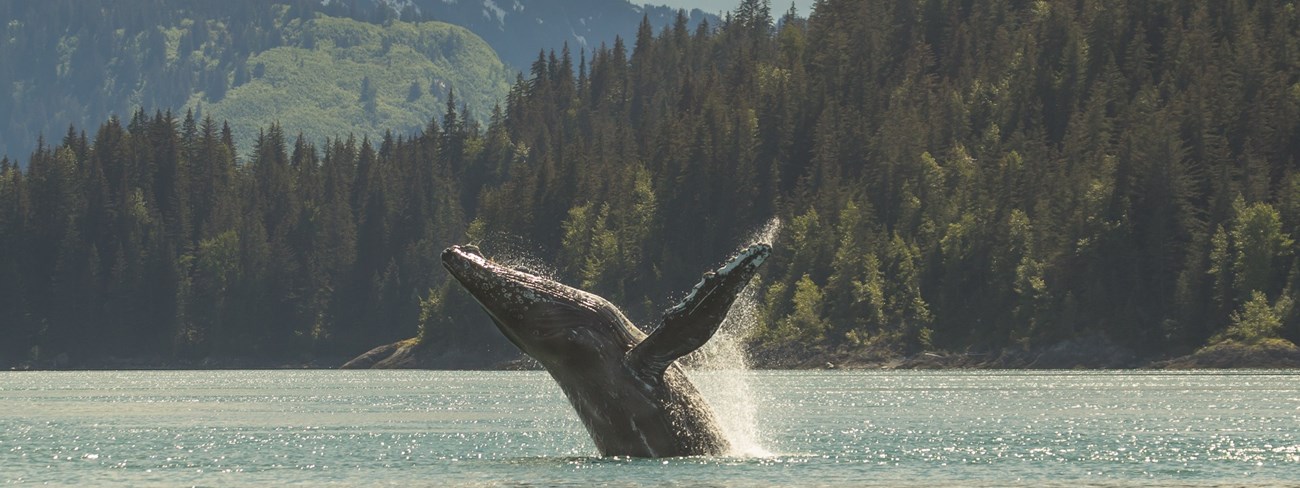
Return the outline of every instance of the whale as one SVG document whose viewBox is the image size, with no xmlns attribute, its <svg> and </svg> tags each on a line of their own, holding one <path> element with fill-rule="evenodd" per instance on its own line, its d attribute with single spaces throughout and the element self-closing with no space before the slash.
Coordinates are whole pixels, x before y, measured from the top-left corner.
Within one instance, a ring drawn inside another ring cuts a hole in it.
<svg viewBox="0 0 1300 488">
<path fill-rule="evenodd" d="M 771 245 L 759 243 L 737 252 L 718 268 L 706 272 L 685 297 L 665 312 L 660 322 L 648 335 L 636 327 L 619 309 L 603 297 L 533 273 L 491 261 L 474 245 L 451 246 L 440 255 L 445 268 L 477 301 L 505 337 L 546 369 L 570 402 L 602 456 L 649 457 L 715 456 L 727 454 L 731 447 L 710 407 L 676 361 L 702 346 L 715 334 L 739 294 L 771 252 Z"/>
</svg>

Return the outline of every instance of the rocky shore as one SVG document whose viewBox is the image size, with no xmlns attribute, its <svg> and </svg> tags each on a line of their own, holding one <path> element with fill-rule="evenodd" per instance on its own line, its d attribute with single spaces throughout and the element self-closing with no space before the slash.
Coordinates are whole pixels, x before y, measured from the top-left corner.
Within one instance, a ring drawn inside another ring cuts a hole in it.
<svg viewBox="0 0 1300 488">
<path fill-rule="evenodd" d="M 826 350 L 781 348 L 757 349 L 751 352 L 752 367 L 762 369 L 1178 369 L 1300 369 L 1300 348 L 1289 341 L 1274 339 L 1254 344 L 1243 344 L 1230 341 L 1203 348 L 1186 355 L 1166 358 L 1143 357 L 1130 350 L 1098 337 L 1065 341 L 1045 348 L 958 352 L 940 351 L 925 351 L 913 354 L 900 354 L 894 351 L 870 348 Z"/>
<path fill-rule="evenodd" d="M 1288 341 L 1280 339 L 1268 339 L 1256 344 L 1244 344 L 1233 341 L 1227 341 L 1203 348 L 1190 355 L 1154 362 L 1148 366 L 1154 369 L 1229 369 L 1242 368 L 1265 369 L 1300 368 L 1300 348 Z"/>
</svg>

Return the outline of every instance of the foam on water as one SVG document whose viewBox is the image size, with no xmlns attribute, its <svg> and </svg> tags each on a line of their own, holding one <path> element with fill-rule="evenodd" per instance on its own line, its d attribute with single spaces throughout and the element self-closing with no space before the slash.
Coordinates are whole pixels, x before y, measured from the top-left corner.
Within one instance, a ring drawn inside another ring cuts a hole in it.
<svg viewBox="0 0 1300 488">
<path fill-rule="evenodd" d="M 732 446 L 731 455 L 741 457 L 771 457 L 773 452 L 764 447 L 766 443 L 759 429 L 756 400 L 748 380 L 750 375 L 744 374 L 750 367 L 744 343 L 760 320 L 757 286 L 750 285 L 741 294 L 734 303 L 727 317 L 713 338 L 686 362 L 692 365 L 692 377 L 714 410 L 725 434 Z M 774 217 L 737 246 L 740 250 L 754 243 L 774 243 L 781 227 L 781 219 Z"/>
</svg>

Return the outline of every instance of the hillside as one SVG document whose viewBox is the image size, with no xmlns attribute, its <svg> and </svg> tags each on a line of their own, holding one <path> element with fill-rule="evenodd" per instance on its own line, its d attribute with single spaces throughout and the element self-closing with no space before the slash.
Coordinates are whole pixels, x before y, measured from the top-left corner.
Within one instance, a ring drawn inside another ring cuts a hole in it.
<svg viewBox="0 0 1300 488">
<path fill-rule="evenodd" d="M 321 16 L 308 20 L 292 19 L 281 28 L 285 45 L 251 55 L 245 63 L 250 74 L 244 83 L 229 89 L 219 98 L 205 90 L 192 95 L 184 106 L 199 108 L 199 115 L 229 122 L 238 141 L 253 141 L 261 129 L 275 122 L 303 133 L 312 141 L 320 142 L 326 137 L 366 136 L 378 140 L 386 130 L 403 135 L 417 131 L 445 111 L 449 98 L 456 105 L 464 104 L 475 117 L 485 117 L 507 92 L 515 73 L 502 65 L 488 45 L 465 29 L 440 22 L 407 23 L 395 20 L 384 26 L 343 18 Z"/>
<path fill-rule="evenodd" d="M 436 22 L 409 23 L 363 13 L 351 3 L 291 0 L 274 3 L 255 1 L 208 2 L 190 0 L 68 1 L 0 3 L 0 84 L 9 90 L 0 100 L 0 153 L 25 161 L 39 137 L 58 138 L 72 125 L 92 128 L 113 113 L 123 119 L 139 108 L 210 113 L 229 121 L 241 140 L 252 139 L 258 128 L 278 120 L 318 141 L 327 136 L 379 136 L 388 130 L 404 132 L 420 128 L 434 115 L 442 112 L 450 91 L 477 117 L 483 118 L 502 97 L 515 76 L 480 38 L 464 29 Z"/>
<path fill-rule="evenodd" d="M 458 110 L 447 110 L 420 133 L 376 140 L 293 141 L 296 127 L 272 125 L 251 142 L 224 136 L 219 120 L 164 113 L 109 120 L 46 143 L 22 170 L 0 158 L 0 319 L 0 364 L 95 365 L 112 358 L 152 358 L 163 364 L 224 364 L 221 358 L 252 357 L 273 365 L 354 356 L 384 343 L 430 367 L 484 366 L 518 354 L 468 295 L 448 282 L 437 252 L 452 243 L 476 242 L 481 250 L 607 297 L 646 329 L 708 269 L 770 222 L 780 221 L 772 256 L 752 285 L 757 303 L 748 342 L 764 365 L 891 364 L 1016 367 L 1137 366 L 1193 354 L 1169 365 L 1267 365 L 1242 358 L 1294 360 L 1300 331 L 1300 77 L 1300 18 L 1290 1 L 1134 3 L 1120 0 L 820 2 L 810 18 L 773 18 L 765 0 L 745 0 L 726 24 L 693 30 L 684 18 L 662 31 L 645 24 L 634 37 L 581 56 L 561 51 L 533 65 L 484 124 L 468 123 Z M 251 152 L 236 166 L 232 145 Z"/>
<path fill-rule="evenodd" d="M 616 38 L 632 39 L 643 18 L 647 19 L 656 32 L 673 24 L 679 13 L 678 9 L 661 6 L 634 4 L 626 0 L 411 0 L 404 2 L 386 2 L 394 8 L 407 8 L 409 17 L 413 13 L 427 19 L 438 20 L 465 27 L 484 39 L 493 47 L 504 62 L 521 71 L 526 71 L 537 58 L 539 51 L 559 50 L 567 43 L 575 55 L 582 50 L 593 52 L 603 44 L 612 46 Z M 693 9 L 684 12 L 692 28 L 704 22 L 719 26 L 720 20 L 715 13 Z"/>
</svg>

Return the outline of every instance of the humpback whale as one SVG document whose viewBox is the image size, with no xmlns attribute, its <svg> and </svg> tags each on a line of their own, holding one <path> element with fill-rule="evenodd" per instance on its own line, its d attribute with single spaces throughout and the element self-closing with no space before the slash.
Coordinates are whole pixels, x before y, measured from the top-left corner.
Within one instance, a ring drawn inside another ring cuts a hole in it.
<svg viewBox="0 0 1300 488">
<path fill-rule="evenodd" d="M 711 409 L 675 361 L 700 347 L 714 335 L 736 298 L 771 252 L 769 244 L 754 244 L 736 254 L 720 267 L 705 274 L 686 297 L 665 312 L 660 324 L 647 336 L 632 324 L 619 309 L 604 298 L 537 275 L 487 260 L 475 245 L 453 246 L 443 251 L 442 262 L 456 280 L 476 299 L 502 333 L 517 347 L 544 366 L 563 391 L 587 429 L 598 450 L 605 456 L 666 457 L 726 454 L 730 447 Z"/>
</svg>

